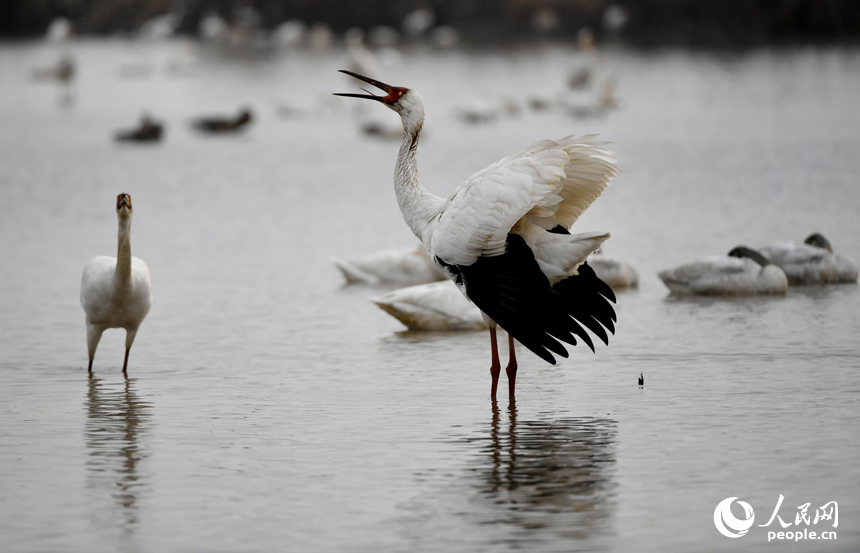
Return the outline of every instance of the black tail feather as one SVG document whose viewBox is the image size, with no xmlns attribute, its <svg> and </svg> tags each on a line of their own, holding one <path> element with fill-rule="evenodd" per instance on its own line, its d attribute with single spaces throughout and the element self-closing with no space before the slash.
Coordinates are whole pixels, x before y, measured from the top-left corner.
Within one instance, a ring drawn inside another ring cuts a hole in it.
<svg viewBox="0 0 860 553">
<path fill-rule="evenodd" d="M 526 347 L 547 362 L 555 364 L 554 354 L 567 358 L 568 354 L 561 341 L 576 346 L 578 337 L 594 351 L 594 344 L 586 328 L 608 345 L 608 336 L 604 327 L 613 333 L 616 316 L 610 301 L 615 302 L 615 296 L 611 289 L 595 275 L 593 270 L 585 262 L 579 267 L 579 274 L 551 286 L 523 238 L 515 234 L 508 234 L 508 252 L 500 256 L 479 258 L 474 264 L 467 266 L 447 266 L 461 277 L 469 298 L 488 316 Z"/>
<path fill-rule="evenodd" d="M 552 289 L 564 296 L 569 313 L 608 345 L 608 335 L 604 327 L 614 334 L 615 328 L 616 314 L 610 302 L 615 302 L 616 298 L 610 287 L 598 278 L 590 266 L 585 261 L 578 269 L 578 275 L 571 276 L 555 285 Z"/>
</svg>

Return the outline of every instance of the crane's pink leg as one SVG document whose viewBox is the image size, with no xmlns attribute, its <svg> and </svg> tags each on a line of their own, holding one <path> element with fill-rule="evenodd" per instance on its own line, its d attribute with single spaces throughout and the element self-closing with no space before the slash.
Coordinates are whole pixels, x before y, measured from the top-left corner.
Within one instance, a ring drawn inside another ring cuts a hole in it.
<svg viewBox="0 0 860 553">
<path fill-rule="evenodd" d="M 498 353 L 496 331 L 496 327 L 490 327 L 490 331 L 492 355 L 492 362 L 490 370 L 492 379 L 491 392 L 491 398 L 495 401 L 499 377 L 501 370 L 499 357 Z"/>
<path fill-rule="evenodd" d="M 131 348 L 126 348 L 125 356 L 124 360 L 123 371 L 122 371 L 124 375 L 127 375 L 127 367 L 130 349 Z"/>
<path fill-rule="evenodd" d="M 509 387 L 509 396 L 512 401 L 515 396 L 515 383 L 517 368 L 518 367 L 515 352 L 514 339 L 512 335 L 508 334 L 509 352 L 509 362 L 506 371 L 508 377 Z"/>
</svg>

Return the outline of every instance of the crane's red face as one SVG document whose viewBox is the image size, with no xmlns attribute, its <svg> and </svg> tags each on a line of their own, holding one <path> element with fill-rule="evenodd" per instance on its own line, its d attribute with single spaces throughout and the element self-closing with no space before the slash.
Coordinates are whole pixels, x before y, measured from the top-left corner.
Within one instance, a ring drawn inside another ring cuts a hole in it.
<svg viewBox="0 0 860 553">
<path fill-rule="evenodd" d="M 369 94 L 334 93 L 334 95 L 349 97 L 361 98 L 375 100 L 387 105 L 391 106 L 397 103 L 409 89 L 402 87 L 395 87 L 346 70 L 339 70 L 339 71 L 368 83 L 386 92 L 387 96 L 381 96 L 375 95 L 365 90 Z"/>
</svg>

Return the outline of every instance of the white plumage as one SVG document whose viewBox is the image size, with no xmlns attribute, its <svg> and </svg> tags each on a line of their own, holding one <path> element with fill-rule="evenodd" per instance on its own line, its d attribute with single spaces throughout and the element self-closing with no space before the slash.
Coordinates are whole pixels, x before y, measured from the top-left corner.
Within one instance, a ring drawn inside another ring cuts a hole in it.
<svg viewBox="0 0 860 553">
<path fill-rule="evenodd" d="M 801 244 L 794 242 L 779 242 L 761 249 L 762 253 L 773 263 L 783 269 L 790 285 L 820 284 L 857 283 L 860 268 L 856 261 L 844 255 L 834 253 L 828 240 L 822 235 L 818 233 L 813 233 Z"/>
<path fill-rule="evenodd" d="M 364 284 L 375 285 L 384 284 L 415 285 L 442 280 L 446 278 L 429 259 L 423 247 L 416 248 L 394 248 L 373 253 L 361 258 L 346 260 L 334 257 L 331 258 L 332 263 L 340 270 L 346 280 L 346 284 Z"/>
<path fill-rule="evenodd" d="M 412 330 L 446 331 L 465 330 L 479 330 L 488 328 L 479 309 L 462 294 L 452 282 L 447 280 L 412 286 L 399 289 L 371 300 L 378 306 Z"/>
<path fill-rule="evenodd" d="M 745 295 L 768 294 L 785 294 L 788 284 L 785 274 L 779 267 L 770 263 L 757 252 L 748 248 L 739 247 L 732 250 L 729 255 L 720 255 L 708 256 L 693 262 L 659 272 L 658 276 L 670 290 L 671 294 L 682 295 Z"/>
<path fill-rule="evenodd" d="M 88 261 L 84 268 L 81 286 L 81 303 L 86 315 L 89 362 L 88 371 L 92 371 L 93 359 L 102 334 L 107 328 L 124 328 L 126 332 L 126 350 L 122 373 L 127 373 L 128 356 L 140 324 L 148 313 L 152 302 L 151 279 L 147 265 L 141 259 L 131 256 L 130 231 L 132 212 L 131 197 L 127 194 L 120 194 L 117 199 L 118 230 L 118 257 L 98 256 Z"/>
<path fill-rule="evenodd" d="M 557 141 L 544 140 L 516 154 L 507 157 L 476 173 L 454 191 L 453 195 L 440 206 L 440 212 L 431 231 L 429 252 L 453 264 L 471 265 L 481 256 L 493 256 L 505 253 L 507 236 L 510 231 L 523 235 L 539 262 L 557 267 L 550 279 L 572 274 L 576 267 L 608 237 L 608 233 L 587 233 L 574 236 L 542 233 L 559 225 L 567 229 L 603 191 L 616 173 L 612 154 L 601 148 L 605 143 L 597 141 L 595 136 L 575 137 L 571 136 Z"/>
<path fill-rule="evenodd" d="M 419 182 L 416 158 L 417 144 L 424 120 L 424 103 L 419 93 L 402 87 L 394 87 L 351 72 L 343 71 L 385 91 L 387 96 L 338 94 L 378 101 L 400 114 L 405 136 L 396 161 L 394 183 L 396 197 L 406 223 L 423 243 L 429 258 L 479 307 L 490 329 L 492 349 L 492 398 L 495 394 L 500 369 L 495 330 L 497 323 L 509 333 L 510 360 L 508 366 L 509 390 L 512 396 L 517 365 L 513 345 L 513 337 L 549 363 L 556 363 L 552 353 L 566 358 L 568 354 L 560 342 L 576 345 L 574 334 L 593 348 L 591 339 L 583 325 L 608 343 L 605 327 L 614 333 L 615 314 L 609 301 L 615 301 L 614 294 L 584 262 L 610 235 L 606 233 L 569 234 L 567 230 L 603 191 L 617 172 L 615 158 L 595 136 L 567 137 L 557 141 L 543 140 L 474 174 L 447 199 L 430 194 Z"/>
</svg>

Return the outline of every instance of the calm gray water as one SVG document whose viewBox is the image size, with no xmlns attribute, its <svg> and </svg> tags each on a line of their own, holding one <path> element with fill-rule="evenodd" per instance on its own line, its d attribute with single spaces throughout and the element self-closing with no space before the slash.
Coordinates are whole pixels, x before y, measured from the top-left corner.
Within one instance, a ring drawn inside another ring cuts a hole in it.
<svg viewBox="0 0 860 553">
<path fill-rule="evenodd" d="M 527 112 L 483 126 L 466 126 L 452 116 L 458 105 L 487 98 L 553 95 L 579 61 L 571 50 L 543 49 L 501 53 L 412 53 L 378 77 L 422 92 L 430 114 L 418 157 L 424 183 L 444 195 L 476 170 L 539 139 L 598 132 L 621 154 L 623 172 L 573 229 L 611 231 L 606 251 L 639 267 L 641 288 L 619 295 L 617 335 L 595 355 L 579 348 L 555 367 L 522 350 L 516 404 L 489 401 L 489 348 L 486 333 L 410 333 L 367 300 L 381 290 L 344 286 L 328 259 L 415 244 L 393 201 L 391 178 L 397 143 L 365 139 L 358 130 L 360 116 L 396 123 L 398 117 L 377 105 L 332 104 L 328 93 L 348 90 L 343 52 L 277 55 L 262 59 L 218 56 L 185 43 L 139 45 L 115 41 L 73 44 L 79 72 L 73 108 L 60 108 L 55 87 L 29 79 L 32 69 L 54 63 L 60 49 L 43 44 L 0 44 L 0 545 L 4 552 L 179 552 L 782 551 L 856 551 L 860 546 L 860 316 L 860 293 L 855 285 L 791 289 L 784 299 L 670 299 L 655 271 L 744 244 L 758 246 L 822 231 L 841 252 L 860 260 L 860 51 L 762 52 L 731 59 L 673 53 L 600 52 L 600 71 L 616 80 L 621 108 L 605 117 L 586 120 Z M 115 196 L 122 191 L 133 196 L 132 252 L 149 263 L 156 301 L 132 348 L 128 381 L 121 377 L 124 331 L 106 331 L 88 379 L 83 311 L 78 302 L 81 269 L 89 257 L 116 252 Z M 782 493 L 781 519 L 793 524 L 800 505 L 838 502 L 838 529 L 822 521 L 807 529 L 837 531 L 836 541 L 768 542 L 765 525 Z M 221 139 L 198 137 L 187 126 L 192 115 L 233 111 L 244 104 L 254 107 L 258 121 L 243 136 Z M 755 508 L 755 526 L 739 540 L 723 537 L 714 526 L 714 508 L 727 497 L 738 497 Z M 143 108 L 169 123 L 165 142 L 154 146 L 117 146 L 112 131 L 133 125 Z M 307 112 L 302 117 L 279 118 L 285 106 Z"/>
</svg>

